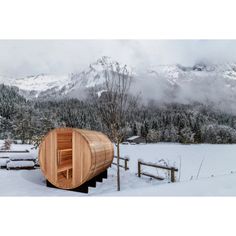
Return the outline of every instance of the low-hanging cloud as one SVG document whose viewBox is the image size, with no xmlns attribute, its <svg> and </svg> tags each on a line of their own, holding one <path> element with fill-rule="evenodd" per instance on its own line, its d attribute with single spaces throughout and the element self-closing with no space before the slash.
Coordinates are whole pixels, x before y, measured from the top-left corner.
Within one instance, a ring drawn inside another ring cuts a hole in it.
<svg viewBox="0 0 236 236">
<path fill-rule="evenodd" d="M 131 88 L 131 93 L 134 95 L 140 94 L 141 100 L 145 104 L 151 100 L 156 102 L 160 104 L 167 103 L 165 104 L 172 103 L 188 104 L 199 103 L 206 104 L 213 108 L 219 109 L 225 112 L 236 114 L 236 81 L 223 78 L 221 74 L 213 73 L 209 74 L 202 72 L 204 74 L 198 73 L 199 74 L 188 73 L 180 76 L 176 83 L 170 80 L 166 77 L 161 76 L 154 73 L 148 74 L 148 73 L 137 76 L 133 81 Z"/>
<path fill-rule="evenodd" d="M 41 73 L 54 74 L 66 74 L 80 71 L 99 58 L 105 55 L 124 64 L 134 67 L 138 71 L 159 64 L 175 64 L 192 65 L 199 61 L 204 61 L 214 63 L 219 63 L 236 61 L 236 40 L 0 40 L 0 74 L 17 77 Z"/>
<path fill-rule="evenodd" d="M 138 93 L 140 92 L 145 101 L 152 99 L 162 102 L 172 102 L 189 103 L 197 101 L 205 103 L 207 101 L 214 102 L 218 108 L 225 109 L 236 114 L 236 97 L 235 92 L 236 84 L 234 83 L 230 86 L 226 86 L 225 82 L 219 75 L 200 77 L 195 79 L 190 83 L 182 83 L 180 87 L 173 87 L 169 85 L 167 79 L 163 77 L 148 74 L 147 70 L 161 64 L 181 64 L 187 66 L 191 66 L 199 62 L 204 62 L 212 64 L 218 64 L 228 62 L 236 62 L 236 40 L 0 40 L 0 75 L 15 77 L 19 77 L 43 73 L 50 74 L 65 74 L 78 72 L 84 70 L 87 66 L 103 56 L 108 56 L 115 60 L 134 68 L 136 75 L 136 82 L 134 85 L 133 92 Z"/>
</svg>

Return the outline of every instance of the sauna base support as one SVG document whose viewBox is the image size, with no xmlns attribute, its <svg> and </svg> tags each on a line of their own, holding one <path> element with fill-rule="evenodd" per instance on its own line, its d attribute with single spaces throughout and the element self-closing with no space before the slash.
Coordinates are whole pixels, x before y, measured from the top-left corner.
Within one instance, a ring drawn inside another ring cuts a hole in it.
<svg viewBox="0 0 236 236">
<path fill-rule="evenodd" d="M 105 171 L 94 177 L 90 180 L 86 182 L 80 186 L 74 189 L 68 189 L 68 191 L 71 191 L 84 193 L 88 193 L 89 187 L 96 187 L 96 182 L 102 182 L 104 178 L 105 180 L 107 177 L 107 170 L 105 170 Z M 55 188 L 60 189 L 50 183 L 47 179 L 46 182 L 47 187 Z"/>
</svg>

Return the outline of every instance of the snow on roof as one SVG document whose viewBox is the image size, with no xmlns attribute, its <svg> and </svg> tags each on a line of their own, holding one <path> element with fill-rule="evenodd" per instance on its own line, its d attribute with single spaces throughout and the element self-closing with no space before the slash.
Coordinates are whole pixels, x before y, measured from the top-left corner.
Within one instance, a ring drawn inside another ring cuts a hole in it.
<svg viewBox="0 0 236 236">
<path fill-rule="evenodd" d="M 132 141 L 130 140 L 134 140 L 140 137 L 141 136 L 133 136 L 131 137 L 130 137 L 126 140 Z"/>
</svg>

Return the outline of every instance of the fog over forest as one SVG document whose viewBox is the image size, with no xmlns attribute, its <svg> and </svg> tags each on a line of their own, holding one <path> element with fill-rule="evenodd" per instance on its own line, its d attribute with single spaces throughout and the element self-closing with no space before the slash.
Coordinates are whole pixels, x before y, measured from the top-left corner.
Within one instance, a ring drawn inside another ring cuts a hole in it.
<svg viewBox="0 0 236 236">
<path fill-rule="evenodd" d="M 133 135 L 142 136 L 146 142 L 212 143 L 236 143 L 236 41 L 226 40 L 42 40 L 1 40 L 0 46 L 0 139 L 8 138 L 19 139 L 23 142 L 35 143 L 52 128 L 64 126 L 100 130 L 105 132 L 103 124 L 98 118 L 96 107 L 88 93 L 92 86 L 97 87 L 97 92 L 101 95 L 103 91 L 102 83 L 104 72 L 110 71 L 111 65 L 119 68 L 127 67 L 133 79 L 130 90 L 130 96 L 139 95 L 138 107 L 127 122 L 127 129 L 126 138 Z M 30 90 L 30 86 L 34 85 L 34 80 L 47 89 L 40 91 Z M 61 82 L 66 84 L 59 89 L 58 82 L 54 79 L 60 77 Z"/>
</svg>

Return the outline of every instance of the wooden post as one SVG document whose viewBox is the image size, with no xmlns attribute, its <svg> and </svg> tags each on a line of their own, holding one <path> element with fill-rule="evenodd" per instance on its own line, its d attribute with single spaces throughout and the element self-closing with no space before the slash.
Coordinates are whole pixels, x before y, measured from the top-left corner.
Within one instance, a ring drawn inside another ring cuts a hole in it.
<svg viewBox="0 0 236 236">
<path fill-rule="evenodd" d="M 117 145 L 117 191 L 120 191 L 120 161 L 119 163 L 120 159 L 120 145 L 119 140 L 116 145 Z"/>
<path fill-rule="evenodd" d="M 128 165 L 128 160 L 126 158 L 125 160 L 125 171 L 128 170 L 128 166 L 127 163 Z"/>
<path fill-rule="evenodd" d="M 175 182 L 175 172 L 174 168 L 171 168 L 171 182 Z"/>
<path fill-rule="evenodd" d="M 138 177 L 141 177 L 141 163 L 142 162 L 138 161 Z"/>
</svg>

